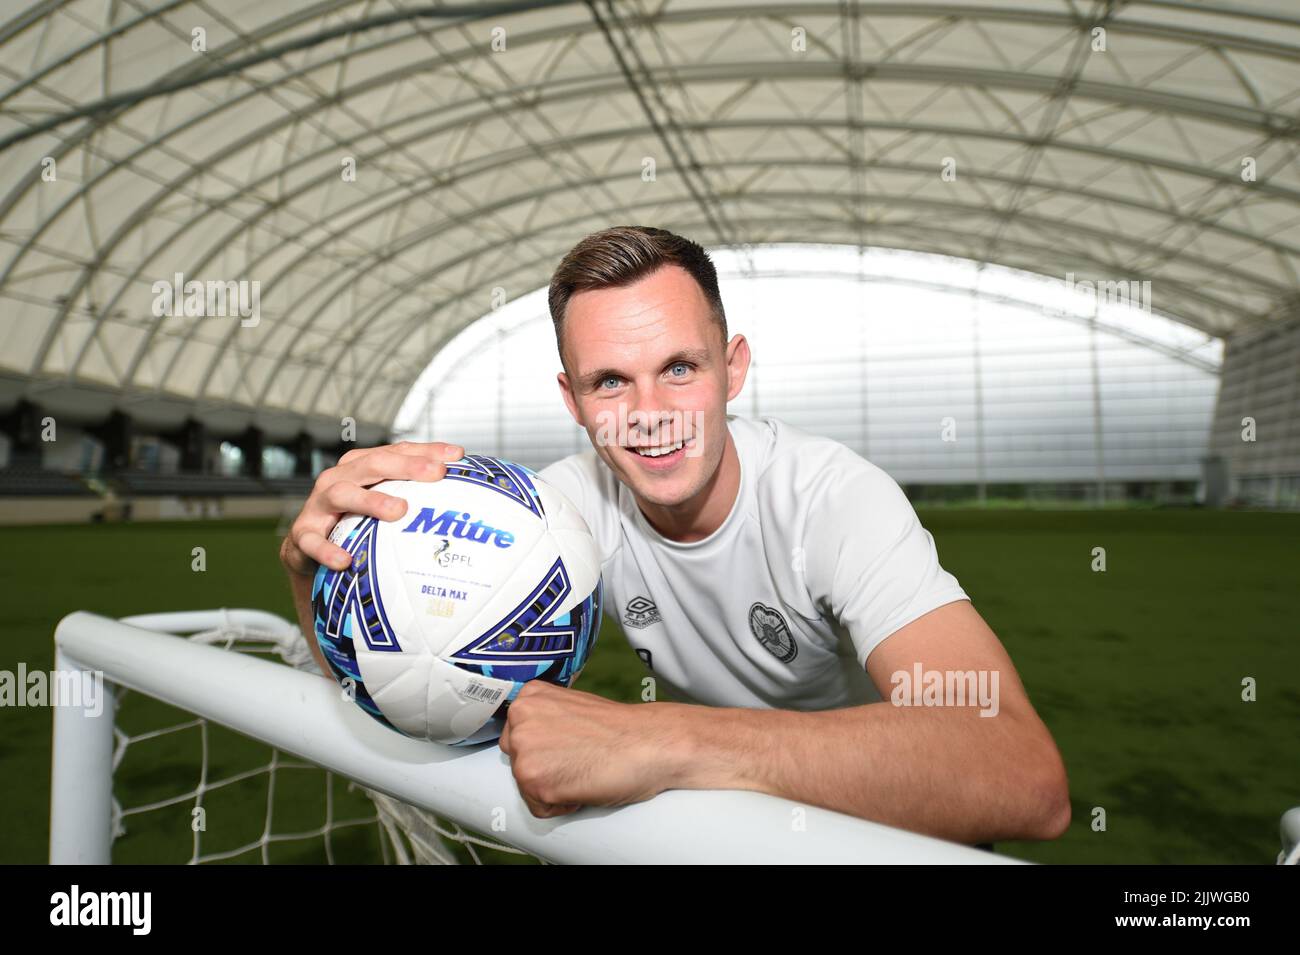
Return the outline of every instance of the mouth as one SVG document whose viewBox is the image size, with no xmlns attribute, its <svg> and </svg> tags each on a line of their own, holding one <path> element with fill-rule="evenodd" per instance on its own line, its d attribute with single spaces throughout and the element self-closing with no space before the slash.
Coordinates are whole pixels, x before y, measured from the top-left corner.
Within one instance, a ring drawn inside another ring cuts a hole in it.
<svg viewBox="0 0 1300 955">
<path fill-rule="evenodd" d="M 671 444 L 657 445 L 624 446 L 624 450 L 637 460 L 639 465 L 649 470 L 662 471 L 673 467 L 685 458 L 687 450 L 694 446 L 695 439 L 684 439 Z"/>
</svg>

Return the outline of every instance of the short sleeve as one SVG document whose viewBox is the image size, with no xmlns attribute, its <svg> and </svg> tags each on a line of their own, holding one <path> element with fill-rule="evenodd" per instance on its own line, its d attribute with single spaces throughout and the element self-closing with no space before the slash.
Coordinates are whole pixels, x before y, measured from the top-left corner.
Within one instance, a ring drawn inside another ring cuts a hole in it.
<svg viewBox="0 0 1300 955">
<path fill-rule="evenodd" d="M 599 460 L 594 452 L 583 452 L 561 459 L 538 472 L 538 477 L 558 490 L 577 508 L 597 542 L 603 561 L 608 560 L 617 547 L 619 538 L 615 502 L 606 477 L 608 470 Z"/>
<path fill-rule="evenodd" d="M 561 491 L 577 508 L 587 522 L 591 522 L 585 502 L 587 495 L 586 481 L 583 476 L 583 469 L 577 454 L 555 462 L 538 472 L 538 476 L 544 481 Z"/>
<path fill-rule="evenodd" d="M 869 654 L 890 635 L 926 613 L 952 601 L 969 598 L 955 578 L 940 565 L 934 538 L 923 526 L 901 488 L 885 471 L 845 449 L 829 467 L 804 522 L 804 549 L 809 597 L 848 631 L 860 665 L 865 666 Z"/>
</svg>

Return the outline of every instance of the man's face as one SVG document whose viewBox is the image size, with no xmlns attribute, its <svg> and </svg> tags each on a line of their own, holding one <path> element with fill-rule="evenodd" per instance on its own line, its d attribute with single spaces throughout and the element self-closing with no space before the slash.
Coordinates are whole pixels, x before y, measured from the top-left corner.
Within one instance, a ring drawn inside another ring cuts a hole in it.
<svg viewBox="0 0 1300 955">
<path fill-rule="evenodd" d="M 595 449 L 617 477 L 641 499 L 664 508 L 689 502 L 703 491 L 719 466 L 727 442 L 726 405 L 742 388 L 749 359 L 748 345 L 739 334 L 726 345 L 701 288 L 684 268 L 668 265 L 626 288 L 580 291 L 569 300 L 563 326 L 564 373 L 558 375 L 565 402 L 576 421 L 586 429 Z"/>
</svg>

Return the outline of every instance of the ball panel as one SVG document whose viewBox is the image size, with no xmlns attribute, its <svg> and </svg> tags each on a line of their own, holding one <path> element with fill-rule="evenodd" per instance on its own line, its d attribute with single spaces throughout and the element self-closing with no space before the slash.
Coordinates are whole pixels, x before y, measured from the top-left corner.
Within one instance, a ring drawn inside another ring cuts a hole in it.
<svg viewBox="0 0 1300 955">
<path fill-rule="evenodd" d="M 412 613 L 411 632 L 421 634 L 423 645 L 436 654 L 445 651 L 504 586 L 514 579 L 527 553 L 546 530 L 537 516 L 507 495 L 473 482 L 445 482 L 393 482 L 387 493 L 399 494 L 410 502 L 406 516 L 381 528 L 380 536 L 387 539 L 395 556 L 393 567 L 400 580 L 385 585 L 404 590 Z"/>
<path fill-rule="evenodd" d="M 390 728 L 396 729 L 372 699 L 363 668 L 358 658 L 356 637 L 362 619 L 354 613 L 356 575 L 351 567 L 341 572 L 321 566 L 314 577 L 312 592 L 315 638 L 335 680 L 348 689 L 355 702 L 374 718 Z M 359 548 L 364 530 L 365 518 L 350 516 L 338 524 L 331 535 L 331 541 L 351 551 Z"/>
<path fill-rule="evenodd" d="M 312 587 L 317 636 L 335 679 L 353 681 L 357 703 L 378 720 L 407 735 L 458 745 L 496 739 L 504 725 L 505 707 L 527 681 L 538 678 L 568 686 L 588 660 L 601 623 L 600 556 L 579 512 L 562 494 L 519 465 L 474 454 L 450 467 L 448 477 L 436 482 L 388 481 L 374 488 L 408 500 L 408 510 L 397 522 L 347 515 L 331 532 L 331 540 L 353 553 L 353 565 L 340 573 L 321 568 Z"/>
</svg>

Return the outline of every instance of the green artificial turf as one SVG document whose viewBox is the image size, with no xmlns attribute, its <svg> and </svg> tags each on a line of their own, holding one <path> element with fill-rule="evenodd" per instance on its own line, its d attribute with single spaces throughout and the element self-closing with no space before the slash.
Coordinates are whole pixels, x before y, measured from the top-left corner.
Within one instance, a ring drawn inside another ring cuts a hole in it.
<svg viewBox="0 0 1300 955">
<path fill-rule="evenodd" d="M 1182 510 L 980 510 L 947 508 L 917 509 L 937 543 L 940 557 L 1008 648 L 1033 702 L 1062 749 L 1070 776 L 1073 816 L 1069 832 L 1052 843 L 1001 843 L 998 851 L 1041 862 L 1128 863 L 1272 862 L 1277 854 L 1279 815 L 1300 803 L 1300 655 L 1293 607 L 1300 580 L 1300 514 Z M 0 575 L 9 610 L 0 649 L 0 669 L 51 669 L 53 625 L 78 608 L 110 616 L 213 607 L 254 607 L 292 615 L 272 521 L 4 528 Z M 115 862 L 188 861 L 194 848 L 191 792 L 199 780 L 200 729 L 194 727 L 132 744 L 118 773 L 116 795 L 126 808 L 180 798 L 175 805 L 125 817 L 127 834 L 114 845 Z M 328 785 L 334 821 L 373 816 L 373 805 L 346 781 L 314 770 L 284 768 L 268 794 L 267 775 L 205 793 L 206 828 L 199 841 L 204 856 L 258 842 L 270 814 L 275 834 L 313 833 L 326 819 Z M 0 816 L 0 863 L 39 862 L 47 859 L 51 709 L 1 708 L 0 765 L 8 811 Z M 578 686 L 627 703 L 639 700 L 644 669 L 608 616 L 595 652 Z M 270 749 L 209 725 L 209 782 L 266 765 Z M 190 719 L 160 703 L 129 694 L 120 713 L 120 727 L 131 735 Z M 379 839 L 373 824 L 336 828 L 330 840 L 334 861 L 380 861 Z M 267 851 L 275 862 L 326 861 L 325 840 L 314 837 L 272 843 Z M 205 547 L 207 571 L 193 572 L 191 550 Z M 1257 702 L 1242 702 L 1242 680 L 1257 681 Z M 1105 548 L 1107 571 L 1091 570 L 1095 547 Z M 517 856 L 478 850 L 493 861 L 528 861 Z M 229 861 L 260 862 L 260 848 Z M 1105 831 L 1093 828 L 1098 809 L 1105 811 Z"/>
</svg>

